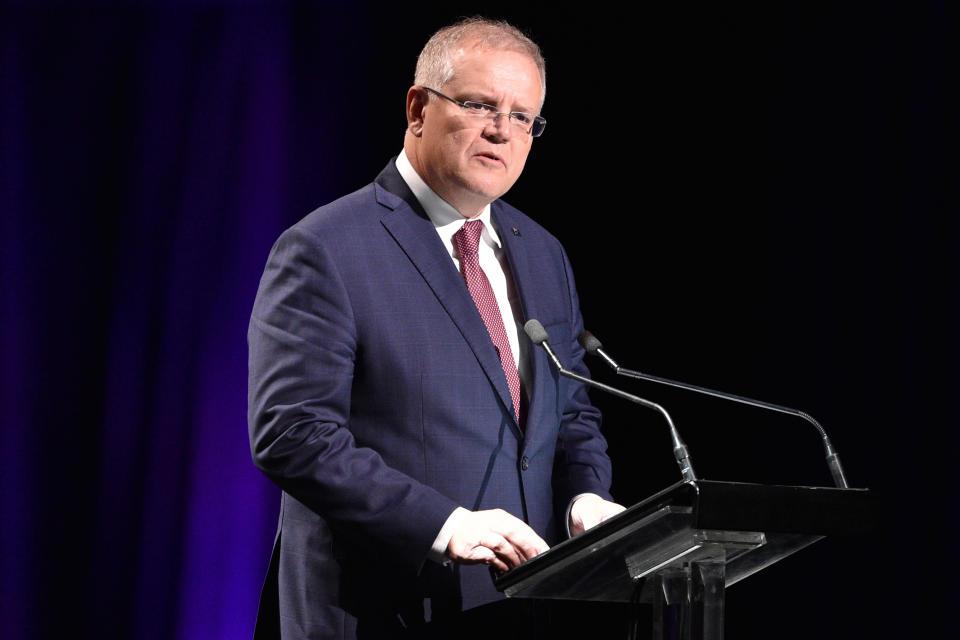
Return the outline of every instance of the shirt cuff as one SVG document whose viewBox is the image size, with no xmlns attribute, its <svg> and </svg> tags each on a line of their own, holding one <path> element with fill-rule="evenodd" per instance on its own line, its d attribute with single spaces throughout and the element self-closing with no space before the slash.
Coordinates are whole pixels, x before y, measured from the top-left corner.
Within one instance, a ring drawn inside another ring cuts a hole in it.
<svg viewBox="0 0 960 640">
<path fill-rule="evenodd" d="M 462 507 L 457 507 L 450 515 L 445 522 L 434 541 L 428 554 L 428 559 L 441 564 L 448 564 L 450 560 L 446 553 L 449 542 L 452 536 L 465 516 L 469 515 L 470 511 Z"/>
<path fill-rule="evenodd" d="M 571 539 L 572 535 L 570 529 L 571 516 L 574 504 L 581 498 L 588 495 L 592 495 L 602 499 L 602 497 L 596 494 L 588 492 L 578 494 L 571 499 L 566 510 L 565 523 L 565 529 L 567 537 Z"/>
</svg>

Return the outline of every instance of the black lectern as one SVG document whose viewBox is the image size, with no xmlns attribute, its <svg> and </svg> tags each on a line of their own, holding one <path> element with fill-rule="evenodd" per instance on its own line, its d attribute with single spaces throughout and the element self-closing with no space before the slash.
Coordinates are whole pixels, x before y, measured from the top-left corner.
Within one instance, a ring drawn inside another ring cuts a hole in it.
<svg viewBox="0 0 960 640">
<path fill-rule="evenodd" d="M 765 485 L 697 480 L 680 482 L 643 501 L 581 535 L 558 544 L 545 553 L 495 579 L 496 586 L 510 598 L 648 604 L 653 606 L 653 637 L 659 640 L 719 640 L 723 638 L 725 588 L 828 535 L 856 533 L 869 527 L 873 516 L 873 501 L 869 490 Z M 640 630 L 635 623 L 629 637 L 640 637 Z"/>
</svg>

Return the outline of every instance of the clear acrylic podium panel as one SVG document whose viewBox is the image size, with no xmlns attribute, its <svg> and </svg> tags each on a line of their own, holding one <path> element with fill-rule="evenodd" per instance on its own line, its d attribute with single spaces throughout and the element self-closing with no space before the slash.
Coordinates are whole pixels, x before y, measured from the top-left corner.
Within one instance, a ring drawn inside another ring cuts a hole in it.
<svg viewBox="0 0 960 640">
<path fill-rule="evenodd" d="M 722 577 L 724 586 L 731 585 L 830 534 L 850 532 L 867 526 L 871 509 L 870 496 L 867 490 L 774 486 L 704 481 L 680 482 L 585 533 L 553 547 L 550 551 L 496 578 L 496 586 L 509 597 L 655 603 L 664 597 L 662 590 L 676 571 L 685 572 L 689 580 L 691 568 L 720 567 L 713 573 Z"/>
<path fill-rule="evenodd" d="M 769 534 L 761 532 L 726 531 L 696 529 L 691 526 L 692 509 L 688 507 L 665 506 L 625 526 L 606 538 L 570 554 L 547 569 L 504 589 L 507 597 L 522 597 L 627 602 L 651 602 L 650 593 L 643 593 L 638 599 L 638 581 L 664 569 L 687 567 L 694 563 L 721 563 L 725 565 L 725 587 L 730 585 L 814 542 L 822 537 L 799 534 Z M 601 555 L 606 559 L 602 562 L 595 561 Z"/>
</svg>

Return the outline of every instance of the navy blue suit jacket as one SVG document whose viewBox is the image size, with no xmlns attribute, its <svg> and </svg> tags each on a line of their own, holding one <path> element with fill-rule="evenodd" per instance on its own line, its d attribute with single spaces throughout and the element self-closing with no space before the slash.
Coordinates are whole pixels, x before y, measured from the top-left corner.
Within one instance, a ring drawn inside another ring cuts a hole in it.
<svg viewBox="0 0 960 640">
<path fill-rule="evenodd" d="M 486 566 L 441 566 L 424 558 L 444 522 L 457 505 L 473 510 L 501 508 L 521 518 L 550 543 L 558 541 L 566 505 L 575 494 L 591 491 L 609 499 L 611 472 L 597 413 L 580 384 L 557 376 L 540 349 L 530 349 L 532 389 L 524 431 L 516 423 L 506 380 L 494 347 L 465 284 L 432 225 L 391 161 L 373 184 L 317 210 L 283 233 L 272 249 L 260 286 L 249 326 L 249 429 L 254 463 L 283 489 L 279 529 L 259 612 L 258 635 L 297 638 L 383 637 L 396 626 L 413 625 L 498 599 Z M 523 317 L 541 320 L 562 363 L 585 374 L 577 338 L 583 326 L 571 269 L 560 242 L 529 218 L 500 200 L 492 202 L 492 213 L 522 305 Z"/>
</svg>

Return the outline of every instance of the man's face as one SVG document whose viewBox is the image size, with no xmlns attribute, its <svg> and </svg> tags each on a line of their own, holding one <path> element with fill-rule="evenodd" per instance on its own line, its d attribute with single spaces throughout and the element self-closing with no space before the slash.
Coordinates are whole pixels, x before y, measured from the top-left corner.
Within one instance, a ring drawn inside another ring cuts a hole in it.
<svg viewBox="0 0 960 640">
<path fill-rule="evenodd" d="M 495 120 L 474 117 L 464 112 L 460 106 L 431 93 L 422 111 L 422 125 L 415 166 L 431 188 L 468 218 L 479 213 L 483 206 L 503 195 L 514 183 L 522 171 L 532 143 L 532 137 L 513 128 L 509 117 L 501 116 Z M 467 47 L 453 54 L 454 78 L 439 90 L 455 100 L 481 102 L 494 106 L 501 112 L 521 111 L 538 114 L 541 97 L 540 75 L 534 62 L 526 55 L 516 52 L 473 47 Z"/>
</svg>

